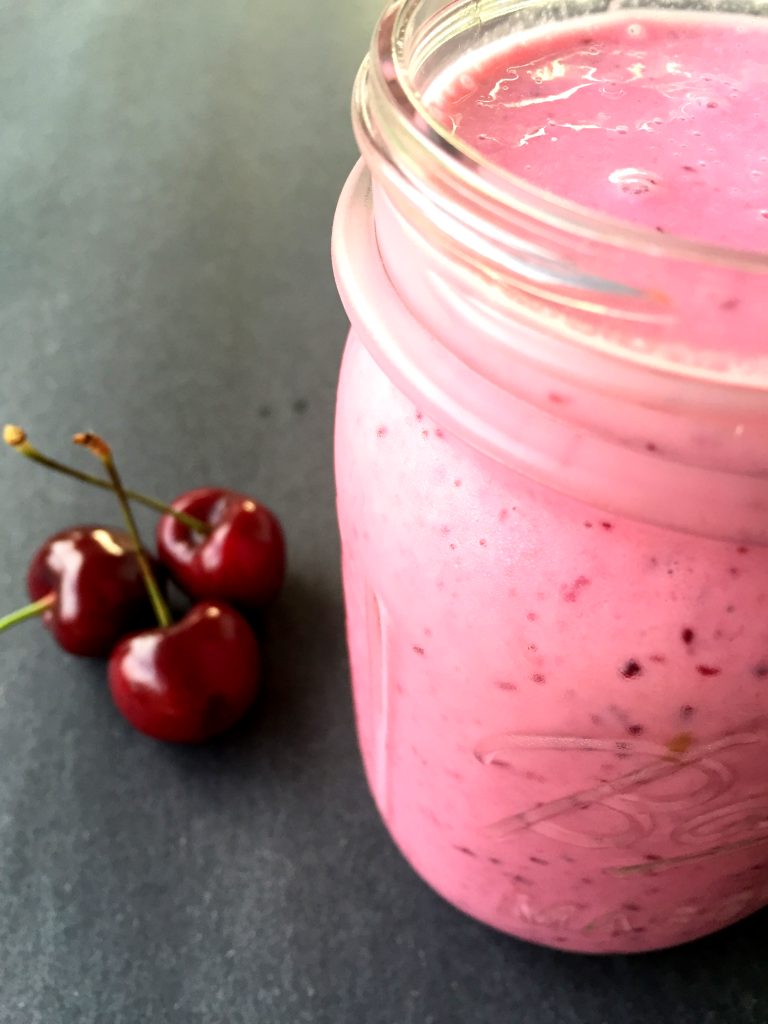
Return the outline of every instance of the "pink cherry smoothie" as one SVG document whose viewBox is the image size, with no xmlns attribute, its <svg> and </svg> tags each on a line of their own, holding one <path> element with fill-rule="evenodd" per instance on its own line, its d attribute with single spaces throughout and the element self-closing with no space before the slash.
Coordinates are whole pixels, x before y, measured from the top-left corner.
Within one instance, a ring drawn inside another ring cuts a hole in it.
<svg viewBox="0 0 768 1024">
<path fill-rule="evenodd" d="M 431 87 L 425 99 L 458 136 L 489 159 L 538 186 L 577 203 L 666 232 L 734 248 L 768 251 L 768 29 L 755 28 L 755 19 L 720 16 L 625 14 L 578 22 L 575 27 L 530 34 L 480 53 Z"/>
<path fill-rule="evenodd" d="M 371 355 L 377 345 L 358 328 L 351 331 L 342 365 L 336 422 L 336 470 L 350 654 L 361 748 L 371 789 L 393 838 L 416 871 L 455 906 L 505 932 L 558 948 L 588 952 L 638 952 L 682 943 L 732 923 L 768 903 L 768 549 L 669 529 L 611 514 L 536 482 L 466 443 L 395 384 Z M 768 249 L 768 34 L 738 18 L 633 12 L 525 34 L 466 58 L 436 81 L 424 100 L 463 140 L 518 176 L 582 205 L 665 232 L 759 251 Z"/>
</svg>

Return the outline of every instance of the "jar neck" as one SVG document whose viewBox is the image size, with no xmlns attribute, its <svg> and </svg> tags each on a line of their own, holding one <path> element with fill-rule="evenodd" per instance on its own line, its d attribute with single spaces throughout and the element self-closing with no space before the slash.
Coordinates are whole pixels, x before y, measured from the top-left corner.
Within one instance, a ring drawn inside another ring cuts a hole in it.
<svg viewBox="0 0 768 1024">
<path fill-rule="evenodd" d="M 474 277 L 447 257 L 441 265 L 424 256 L 424 240 L 395 207 L 361 162 L 352 174 L 340 199 L 334 230 L 334 263 L 339 289 L 352 323 L 376 360 L 400 390 L 464 442 L 529 477 L 604 510 L 683 531 L 745 544 L 768 544 L 768 420 L 761 391 L 744 391 L 745 402 L 735 408 L 707 381 L 671 375 L 575 343 L 562 332 L 537 330 L 535 324 L 517 321 L 513 325 L 489 302 L 478 301 Z"/>
</svg>

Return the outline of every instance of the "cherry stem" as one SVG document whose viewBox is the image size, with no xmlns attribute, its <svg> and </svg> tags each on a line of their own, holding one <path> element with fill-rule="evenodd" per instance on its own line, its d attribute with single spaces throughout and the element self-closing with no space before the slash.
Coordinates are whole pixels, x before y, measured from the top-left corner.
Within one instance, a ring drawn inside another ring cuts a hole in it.
<svg viewBox="0 0 768 1024">
<path fill-rule="evenodd" d="M 51 469 L 102 489 L 115 490 L 110 482 L 92 474 L 76 469 L 42 454 L 28 440 L 26 434 L 21 428 L 7 424 L 4 430 L 4 438 L 7 444 L 19 453 L 36 462 Z M 171 515 L 185 526 L 202 535 L 210 535 L 213 529 L 211 525 L 187 513 L 175 509 L 159 500 L 130 489 L 124 489 L 127 497 L 163 514 Z"/>
<path fill-rule="evenodd" d="M 52 592 L 44 597 L 13 612 L 3 617 L 0 617 L 0 632 L 12 626 L 34 617 L 39 616 L 52 607 L 56 600 L 56 595 Z"/>
<path fill-rule="evenodd" d="M 172 625 L 173 619 L 169 608 L 161 592 L 151 567 L 148 555 L 144 547 L 125 491 L 113 459 L 110 447 L 102 438 L 91 432 L 74 434 L 73 442 L 86 448 L 102 462 L 106 469 L 129 531 L 136 548 L 136 555 L 148 594 L 160 626 L 164 628 Z"/>
</svg>

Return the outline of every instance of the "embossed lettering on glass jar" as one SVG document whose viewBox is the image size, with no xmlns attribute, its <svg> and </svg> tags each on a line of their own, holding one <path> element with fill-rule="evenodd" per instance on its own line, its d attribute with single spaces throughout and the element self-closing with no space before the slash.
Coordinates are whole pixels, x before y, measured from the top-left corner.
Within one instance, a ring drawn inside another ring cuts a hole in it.
<svg viewBox="0 0 768 1024">
<path fill-rule="evenodd" d="M 499 929 L 558 948 L 597 952 L 641 951 L 684 942 L 729 924 L 768 902 L 768 368 L 761 331 L 768 312 L 768 257 L 656 233 L 557 198 L 490 163 L 445 128 L 424 95 L 465 54 L 565 14 L 539 3 L 399 1 L 385 11 L 354 89 L 354 125 L 363 156 L 341 195 L 334 231 L 334 270 L 352 326 L 342 367 L 337 410 L 336 467 L 349 643 L 360 741 L 372 793 L 396 842 L 419 874 L 456 906 Z"/>
</svg>

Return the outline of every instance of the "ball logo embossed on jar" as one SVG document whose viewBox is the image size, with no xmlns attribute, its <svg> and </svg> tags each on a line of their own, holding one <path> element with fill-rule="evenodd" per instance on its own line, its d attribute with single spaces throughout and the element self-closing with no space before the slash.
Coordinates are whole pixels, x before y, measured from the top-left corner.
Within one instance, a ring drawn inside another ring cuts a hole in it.
<svg viewBox="0 0 768 1024">
<path fill-rule="evenodd" d="M 768 837 L 768 793 L 758 793 L 734 804 L 718 808 L 681 823 L 671 832 L 672 839 L 679 842 L 691 844 L 736 841 L 751 837 Z"/>
<path fill-rule="evenodd" d="M 718 807 L 710 811 L 691 814 L 728 793 L 736 780 L 735 771 L 717 756 L 732 748 L 768 742 L 768 734 L 748 732 L 721 738 L 705 744 L 695 744 L 689 734 L 682 734 L 666 746 L 648 741 L 502 733 L 489 736 L 475 747 L 475 756 L 485 765 L 507 767 L 512 757 L 525 751 L 600 752 L 622 756 L 639 755 L 652 760 L 611 780 L 537 804 L 488 824 L 483 830 L 488 838 L 504 839 L 527 829 L 565 843 L 590 848 L 627 848 L 659 831 L 659 815 L 673 812 L 677 820 L 668 837 L 679 843 L 709 845 L 711 849 L 672 859 L 676 862 L 729 851 L 732 847 L 768 841 L 768 794 L 758 793 L 733 804 Z M 615 820 L 614 828 L 574 828 L 558 823 L 557 819 L 594 807 L 609 809 Z M 668 794 L 644 791 L 647 786 L 675 777 L 676 789 Z M 664 862 L 636 866 L 648 871 L 660 870 Z"/>
</svg>

